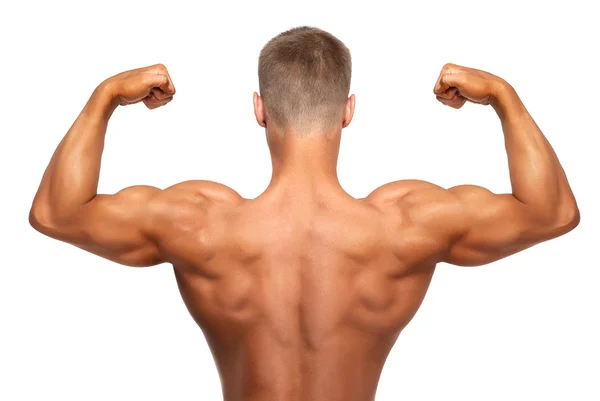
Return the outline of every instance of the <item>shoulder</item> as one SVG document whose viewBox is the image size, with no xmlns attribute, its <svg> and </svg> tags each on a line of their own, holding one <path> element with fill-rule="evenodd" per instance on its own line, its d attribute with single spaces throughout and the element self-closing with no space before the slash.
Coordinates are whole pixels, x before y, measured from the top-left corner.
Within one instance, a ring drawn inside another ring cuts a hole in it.
<svg viewBox="0 0 600 401">
<path fill-rule="evenodd" d="M 188 180 L 173 185 L 164 189 L 162 192 L 165 197 L 190 196 L 194 196 L 202 198 L 207 201 L 221 203 L 234 203 L 243 200 L 240 194 L 233 189 L 223 184 L 207 180 Z"/>
<path fill-rule="evenodd" d="M 455 196 L 444 188 L 440 186 L 427 181 L 411 179 L 395 181 L 385 184 L 375 189 L 364 199 L 373 203 L 382 205 L 397 204 L 401 202 L 410 203 L 436 199 L 449 201 Z"/>
<path fill-rule="evenodd" d="M 463 213 L 463 206 L 457 194 L 431 182 L 419 180 L 399 180 L 384 185 L 376 189 L 365 199 L 386 214 L 401 214 L 413 222 L 425 226 L 435 226 L 438 230 L 443 226 L 459 226 Z"/>
<path fill-rule="evenodd" d="M 203 180 L 188 180 L 170 186 L 158 192 L 152 197 L 151 208 L 154 212 L 171 216 L 180 212 L 186 214 L 185 210 L 196 211 L 200 209 L 205 210 L 210 207 L 217 206 L 225 206 L 238 204 L 244 200 L 236 191 L 225 185 L 213 181 Z"/>
</svg>

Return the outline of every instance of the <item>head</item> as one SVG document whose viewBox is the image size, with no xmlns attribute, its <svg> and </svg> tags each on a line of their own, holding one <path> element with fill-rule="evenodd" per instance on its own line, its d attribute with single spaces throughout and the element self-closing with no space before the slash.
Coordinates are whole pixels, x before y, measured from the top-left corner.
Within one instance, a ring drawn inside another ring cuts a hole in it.
<svg viewBox="0 0 600 401">
<path fill-rule="evenodd" d="M 351 58 L 350 51 L 339 39 L 324 31 L 316 28 L 303 26 L 291 29 L 276 36 L 265 45 L 260 54 L 258 70 L 260 95 L 254 93 L 254 106 L 257 122 L 269 131 L 305 136 L 316 134 L 328 134 L 339 131 L 350 123 L 354 110 L 354 95 L 348 97 L 351 79 Z"/>
</svg>

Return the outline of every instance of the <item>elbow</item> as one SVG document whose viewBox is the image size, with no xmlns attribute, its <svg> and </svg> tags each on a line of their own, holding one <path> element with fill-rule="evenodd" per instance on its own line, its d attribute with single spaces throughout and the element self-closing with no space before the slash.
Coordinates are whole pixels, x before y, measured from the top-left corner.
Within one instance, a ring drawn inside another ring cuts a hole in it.
<svg viewBox="0 0 600 401">
<path fill-rule="evenodd" d="M 74 221 L 75 216 L 71 213 L 65 216 L 58 214 L 53 210 L 44 205 L 34 204 L 31 208 L 29 214 L 29 222 L 30 226 L 40 233 L 52 238 L 62 240 L 66 240 L 72 236 L 74 232 L 77 233 L 77 225 Z"/>
<path fill-rule="evenodd" d="M 571 231 L 576 228 L 579 224 L 581 219 L 580 214 L 579 208 L 575 205 L 571 205 L 563 210 L 557 217 L 555 225 L 556 230 L 559 232 L 559 235 L 565 234 Z"/>
<path fill-rule="evenodd" d="M 49 235 L 54 229 L 54 220 L 45 208 L 41 206 L 34 204 L 31 208 L 29 214 L 29 224 L 37 231 L 43 234 Z"/>
</svg>

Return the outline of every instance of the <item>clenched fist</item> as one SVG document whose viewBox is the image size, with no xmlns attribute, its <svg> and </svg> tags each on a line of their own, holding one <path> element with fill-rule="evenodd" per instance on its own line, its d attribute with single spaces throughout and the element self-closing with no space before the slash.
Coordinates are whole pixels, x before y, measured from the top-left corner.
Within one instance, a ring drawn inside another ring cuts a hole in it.
<svg viewBox="0 0 600 401">
<path fill-rule="evenodd" d="M 123 106 L 136 103 L 142 101 L 150 110 L 164 105 L 171 101 L 175 92 L 175 88 L 167 70 L 165 66 L 161 64 L 157 64 L 152 66 L 126 71 L 109 78 L 101 84 L 106 87 L 114 101 Z"/>
<path fill-rule="evenodd" d="M 434 88 L 434 93 L 439 101 L 444 104 L 458 109 L 462 107 L 467 100 L 475 103 L 487 105 L 495 101 L 500 91 L 508 85 L 504 80 L 494 75 L 484 71 L 452 64 L 446 64 L 442 69 Z"/>
</svg>

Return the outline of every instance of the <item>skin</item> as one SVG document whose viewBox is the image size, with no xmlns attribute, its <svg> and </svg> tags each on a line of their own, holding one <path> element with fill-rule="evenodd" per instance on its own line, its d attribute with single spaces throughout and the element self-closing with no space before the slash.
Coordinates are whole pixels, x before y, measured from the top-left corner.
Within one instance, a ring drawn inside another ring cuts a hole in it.
<svg viewBox="0 0 600 401">
<path fill-rule="evenodd" d="M 274 169 L 269 187 L 256 199 L 245 199 L 232 189 L 211 181 L 186 181 L 162 190 L 148 186 L 132 186 L 112 195 L 96 194 L 107 122 L 117 106 L 143 102 L 149 109 L 166 105 L 176 92 L 166 68 L 161 64 L 117 74 L 99 85 L 56 150 L 44 174 L 30 212 L 30 223 L 37 231 L 123 265 L 142 267 L 171 262 L 183 300 L 193 318 L 200 326 L 213 353 L 226 401 L 251 400 L 373 400 L 384 361 L 400 333 L 418 310 L 439 261 L 464 266 L 484 265 L 571 231 L 580 222 L 577 205 L 557 156 L 509 83 L 487 72 L 450 64 L 444 65 L 433 90 L 440 103 L 459 109 L 466 101 L 492 106 L 501 120 L 509 163 L 512 194 L 495 194 L 479 186 L 465 185 L 446 189 L 421 180 L 403 180 L 382 185 L 364 198 L 354 199 L 342 189 L 335 173 L 342 129 L 352 121 L 355 96 L 349 96 L 335 130 L 299 137 L 270 123 L 260 95 L 253 94 L 256 120 L 265 129 Z"/>
</svg>

